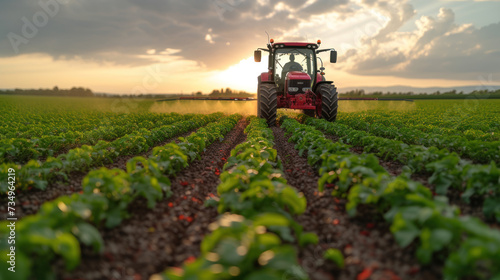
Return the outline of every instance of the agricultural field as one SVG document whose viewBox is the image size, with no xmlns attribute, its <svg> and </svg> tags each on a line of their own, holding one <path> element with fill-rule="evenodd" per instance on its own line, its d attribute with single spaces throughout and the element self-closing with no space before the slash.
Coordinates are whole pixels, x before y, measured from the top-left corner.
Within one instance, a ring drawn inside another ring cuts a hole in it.
<svg viewBox="0 0 500 280">
<path fill-rule="evenodd" d="M 0 219 L 0 279 L 293 279 L 331 280 L 336 279 L 378 280 L 387 279 L 500 279 L 500 104 L 500 100 L 339 101 L 339 116 L 333 124 L 289 110 L 278 111 L 278 126 L 271 127 L 255 116 L 256 102 L 210 101 L 192 101 L 156 102 L 152 100 L 107 98 L 63 98 L 16 96 L 0 96 Z M 14 265 L 15 273 L 8 272 Z"/>
</svg>

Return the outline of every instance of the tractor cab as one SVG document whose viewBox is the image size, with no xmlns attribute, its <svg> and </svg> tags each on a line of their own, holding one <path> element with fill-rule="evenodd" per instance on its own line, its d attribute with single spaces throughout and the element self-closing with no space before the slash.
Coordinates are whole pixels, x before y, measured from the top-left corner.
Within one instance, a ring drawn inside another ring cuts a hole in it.
<svg viewBox="0 0 500 280">
<path fill-rule="evenodd" d="M 316 44 L 312 43 L 302 43 L 290 42 L 276 43 L 271 39 L 266 48 L 268 49 L 260 48 L 254 52 L 254 58 L 257 63 L 261 61 L 261 51 L 269 52 L 268 71 L 261 74 L 258 78 L 258 116 L 266 118 L 270 126 L 275 125 L 276 111 L 277 108 L 286 108 L 303 110 L 308 115 L 324 118 L 330 121 L 334 121 L 337 114 L 337 91 L 332 81 L 326 81 L 324 77 L 324 68 L 322 62 L 319 71 L 317 66 L 318 54 L 325 51 L 330 51 L 330 61 L 335 63 L 338 55 L 334 49 L 328 49 L 318 50 L 321 43 L 320 39 Z"/>
<path fill-rule="evenodd" d="M 316 69 L 315 56 L 313 50 L 293 47 L 289 47 L 285 48 L 280 48 L 275 51 L 274 56 L 274 74 L 275 82 L 278 87 L 279 94 L 286 92 L 293 95 L 299 93 L 303 93 L 312 88 L 315 77 Z"/>
</svg>

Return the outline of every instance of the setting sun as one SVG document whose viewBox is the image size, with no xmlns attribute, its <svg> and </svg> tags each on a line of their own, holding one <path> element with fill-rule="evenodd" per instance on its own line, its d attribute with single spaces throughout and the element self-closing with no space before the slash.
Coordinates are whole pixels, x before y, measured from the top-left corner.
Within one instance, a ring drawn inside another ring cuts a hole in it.
<svg viewBox="0 0 500 280">
<path fill-rule="evenodd" d="M 263 56 L 261 62 L 255 62 L 253 56 L 248 58 L 247 58 L 232 66 L 223 71 L 215 73 L 213 76 L 213 82 L 217 84 L 224 84 L 231 88 L 240 89 L 244 90 L 248 92 L 255 92 L 257 87 L 257 77 L 263 72 L 267 72 L 267 68 L 268 56 Z"/>
</svg>

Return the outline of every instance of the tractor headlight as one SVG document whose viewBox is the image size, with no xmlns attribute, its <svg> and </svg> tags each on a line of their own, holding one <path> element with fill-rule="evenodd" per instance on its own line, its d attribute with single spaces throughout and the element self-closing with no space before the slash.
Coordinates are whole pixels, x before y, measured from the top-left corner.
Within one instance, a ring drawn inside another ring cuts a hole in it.
<svg viewBox="0 0 500 280">
<path fill-rule="evenodd" d="M 310 90 L 312 89 L 310 87 L 306 87 L 302 88 L 303 92 L 308 92 L 306 91 Z"/>
<path fill-rule="evenodd" d="M 300 89 L 297 87 L 290 87 L 287 89 L 291 92 L 296 92 Z"/>
</svg>

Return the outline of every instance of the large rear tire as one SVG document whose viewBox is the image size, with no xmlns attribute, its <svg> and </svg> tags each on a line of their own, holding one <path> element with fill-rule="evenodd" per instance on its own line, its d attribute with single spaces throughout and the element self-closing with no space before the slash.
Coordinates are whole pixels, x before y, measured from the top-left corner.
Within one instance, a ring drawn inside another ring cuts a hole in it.
<svg viewBox="0 0 500 280">
<path fill-rule="evenodd" d="M 334 85 L 330 84 L 320 84 L 317 89 L 317 93 L 321 94 L 322 103 L 321 112 L 321 118 L 325 119 L 330 122 L 334 122 L 337 116 L 338 102 L 338 96 L 337 89 Z"/>
<path fill-rule="evenodd" d="M 257 97 L 257 117 L 261 118 L 260 107 L 260 94 L 261 80 L 261 76 L 258 76 L 258 80 Z"/>
<path fill-rule="evenodd" d="M 277 89 L 275 85 L 266 83 L 261 83 L 259 87 L 258 94 L 258 116 L 262 118 L 266 119 L 269 127 L 276 126 L 277 97 Z"/>
</svg>

